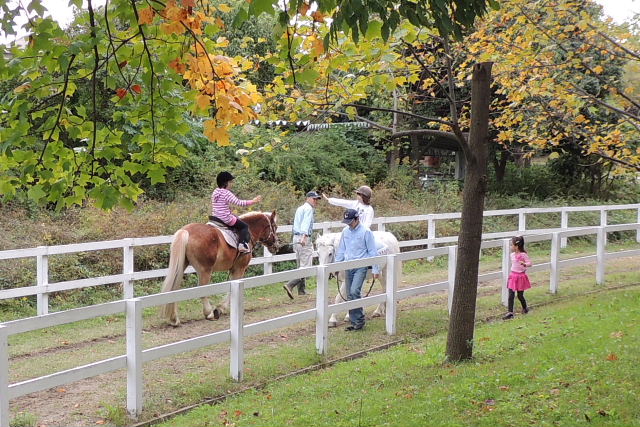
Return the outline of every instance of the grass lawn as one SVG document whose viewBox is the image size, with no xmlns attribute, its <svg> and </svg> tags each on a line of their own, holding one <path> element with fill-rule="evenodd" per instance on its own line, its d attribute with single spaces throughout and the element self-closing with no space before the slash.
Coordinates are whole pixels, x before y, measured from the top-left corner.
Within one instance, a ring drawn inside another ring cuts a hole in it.
<svg viewBox="0 0 640 427">
<path fill-rule="evenodd" d="M 391 425 L 413 426 L 432 425 L 460 426 L 591 425 L 640 426 L 640 374 L 638 348 L 640 340 L 640 289 L 629 288 L 577 297 L 554 304 L 537 308 L 528 315 L 520 315 L 511 321 L 495 321 L 476 328 L 475 357 L 472 361 L 455 365 L 443 363 L 446 333 L 408 343 L 364 358 L 335 365 L 328 369 L 272 383 L 260 390 L 247 392 L 216 405 L 207 405 L 165 422 L 163 426 L 264 425 L 303 425 L 358 426 Z"/>
</svg>

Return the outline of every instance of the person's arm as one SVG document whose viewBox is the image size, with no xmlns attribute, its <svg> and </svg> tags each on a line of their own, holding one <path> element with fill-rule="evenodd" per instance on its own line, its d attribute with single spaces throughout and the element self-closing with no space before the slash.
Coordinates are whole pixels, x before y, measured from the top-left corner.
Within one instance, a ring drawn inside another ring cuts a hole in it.
<svg viewBox="0 0 640 427">
<path fill-rule="evenodd" d="M 250 200 L 242 200 L 237 197 L 231 192 L 229 191 L 227 194 L 227 202 L 238 206 L 249 206 L 259 202 L 262 200 L 262 196 L 260 195 Z"/>
<path fill-rule="evenodd" d="M 305 233 L 308 229 L 312 227 L 313 213 L 309 208 L 303 211 L 301 220 L 298 229 L 304 231 L 303 238 L 302 236 L 301 242 L 302 246 L 306 246 L 310 236 Z"/>
<path fill-rule="evenodd" d="M 325 198 L 329 204 L 336 206 L 342 207 L 346 209 L 355 209 L 355 205 L 357 204 L 357 201 L 344 199 L 326 197 L 325 195 Z"/>
<path fill-rule="evenodd" d="M 340 262 L 344 261 L 346 248 L 344 237 L 344 231 L 341 236 L 340 240 L 336 254 L 335 259 L 336 262 Z"/>
<path fill-rule="evenodd" d="M 367 249 L 367 253 L 368 257 L 374 257 L 378 256 L 377 247 L 373 234 L 369 229 L 365 233 L 365 242 Z M 380 268 L 376 263 L 372 267 L 372 272 L 376 278 L 380 274 Z"/>
<path fill-rule="evenodd" d="M 525 266 L 526 267 L 530 267 L 532 266 L 532 262 L 529 257 L 527 253 L 526 252 L 521 254 L 521 265 Z"/>
</svg>

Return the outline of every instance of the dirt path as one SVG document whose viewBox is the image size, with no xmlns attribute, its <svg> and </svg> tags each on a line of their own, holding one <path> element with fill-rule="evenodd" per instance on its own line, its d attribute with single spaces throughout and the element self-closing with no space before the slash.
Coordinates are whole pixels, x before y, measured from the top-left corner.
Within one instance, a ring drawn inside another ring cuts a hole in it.
<svg viewBox="0 0 640 427">
<path fill-rule="evenodd" d="M 126 401 L 126 372 L 121 370 L 11 400 L 12 415 L 27 414 L 31 417 L 37 417 L 37 426 L 80 426 L 108 424 L 108 419 L 122 419 L 122 409 Z M 197 378 L 197 372 L 210 366 L 228 368 L 229 348 L 227 344 L 204 348 L 193 353 L 157 360 L 145 364 L 144 373 L 147 386 L 145 393 L 145 403 L 149 409 L 143 414 L 143 419 L 149 419 L 186 405 L 176 398 L 175 391 L 170 393 L 172 378 Z M 227 316 L 216 322 L 197 319 L 185 320 L 181 327 L 175 328 L 163 325 L 151 325 L 144 329 L 146 347 L 182 340 L 229 328 L 229 320 Z M 108 344 L 123 340 L 123 334 L 95 338 L 66 346 L 55 346 L 42 351 L 34 351 L 12 357 L 9 363 L 34 364 L 42 363 L 79 352 L 92 352 L 91 347 L 97 343 Z M 315 334 L 315 322 L 307 322 L 270 333 L 247 338 L 245 342 L 245 353 L 262 348 L 294 344 Z M 314 307 L 315 303 L 314 296 L 299 297 L 293 302 L 282 299 L 267 307 L 256 307 L 246 311 L 246 324 Z M 446 294 L 442 292 L 429 297 L 404 300 L 399 308 L 401 312 L 422 308 L 446 306 Z M 499 294 L 498 282 L 488 282 L 481 285 L 478 297 Z M 633 264 L 623 259 L 615 263 L 616 271 L 634 271 Z M 380 344 L 398 337 L 380 337 Z M 438 331 L 421 331 L 421 334 L 431 334 Z M 170 373 L 173 377 L 167 377 L 165 373 Z M 53 372 L 56 366 L 50 366 Z M 220 389 L 222 395 L 226 390 Z"/>
</svg>

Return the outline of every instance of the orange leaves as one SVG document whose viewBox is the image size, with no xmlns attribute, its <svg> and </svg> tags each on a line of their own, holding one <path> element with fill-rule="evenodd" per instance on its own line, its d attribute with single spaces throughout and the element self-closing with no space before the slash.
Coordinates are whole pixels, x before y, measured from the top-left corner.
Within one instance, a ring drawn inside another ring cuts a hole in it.
<svg viewBox="0 0 640 427">
<path fill-rule="evenodd" d="M 168 64 L 170 68 L 171 68 L 180 74 L 184 74 L 186 70 L 186 66 L 182 62 L 180 58 L 176 58 Z"/>
<path fill-rule="evenodd" d="M 619 358 L 615 353 L 611 353 L 607 356 L 606 360 L 611 361 L 615 361 L 619 360 Z"/>
<path fill-rule="evenodd" d="M 142 93 L 142 89 L 140 85 L 139 84 L 135 84 L 131 86 L 131 90 L 137 94 L 141 94 Z"/>
<path fill-rule="evenodd" d="M 204 94 L 200 94 L 196 99 L 196 103 L 198 108 L 202 110 L 206 110 L 210 105 L 211 101 L 210 97 Z"/>
<path fill-rule="evenodd" d="M 155 14 L 154 10 L 150 7 L 143 9 L 140 10 L 139 13 L 138 23 L 141 25 L 147 25 L 152 23 Z"/>
<path fill-rule="evenodd" d="M 183 7 L 187 8 L 191 7 L 195 7 L 196 5 L 196 4 L 195 0 L 182 0 L 182 3 Z"/>
<path fill-rule="evenodd" d="M 209 120 L 204 123 L 204 134 L 210 141 L 215 142 L 222 147 L 231 145 L 230 138 L 227 128 L 222 127 L 218 127 L 216 120 Z"/>
<path fill-rule="evenodd" d="M 116 95 L 121 99 L 122 99 L 126 96 L 128 92 L 126 89 L 122 88 L 118 88 L 116 91 Z"/>
<path fill-rule="evenodd" d="M 305 16 L 310 8 L 310 6 L 308 3 L 304 2 L 299 6 L 298 13 L 301 15 Z"/>
</svg>

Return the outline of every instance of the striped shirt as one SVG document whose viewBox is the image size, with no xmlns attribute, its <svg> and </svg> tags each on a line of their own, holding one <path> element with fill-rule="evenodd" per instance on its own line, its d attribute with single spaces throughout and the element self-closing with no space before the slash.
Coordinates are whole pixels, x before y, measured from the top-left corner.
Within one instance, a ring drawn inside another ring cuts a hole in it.
<svg viewBox="0 0 640 427">
<path fill-rule="evenodd" d="M 237 198 L 232 192 L 225 188 L 216 188 L 213 192 L 211 198 L 212 214 L 221 220 L 227 225 L 232 226 L 236 223 L 237 217 L 231 213 L 230 204 L 241 206 L 248 206 L 254 204 L 253 200 L 242 200 Z"/>
</svg>

